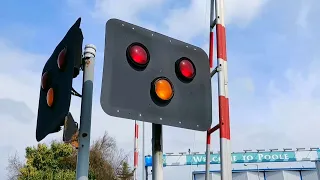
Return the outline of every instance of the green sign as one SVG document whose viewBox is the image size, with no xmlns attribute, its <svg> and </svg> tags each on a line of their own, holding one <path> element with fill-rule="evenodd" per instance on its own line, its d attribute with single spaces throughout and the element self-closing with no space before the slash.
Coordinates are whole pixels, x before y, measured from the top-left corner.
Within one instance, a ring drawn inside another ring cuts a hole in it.
<svg viewBox="0 0 320 180">
<path fill-rule="evenodd" d="M 232 153 L 231 157 L 232 163 L 245 163 L 264 162 L 292 162 L 296 161 L 295 152 L 262 152 L 260 153 Z M 195 155 L 187 155 L 186 158 L 186 164 L 188 165 L 192 165 L 205 164 L 206 162 L 206 155 L 204 154 L 199 154 Z M 211 154 L 210 157 L 210 164 L 219 164 L 220 162 L 220 155 L 218 154 Z"/>
<path fill-rule="evenodd" d="M 320 149 L 318 149 L 317 152 L 318 159 L 320 160 Z"/>
</svg>

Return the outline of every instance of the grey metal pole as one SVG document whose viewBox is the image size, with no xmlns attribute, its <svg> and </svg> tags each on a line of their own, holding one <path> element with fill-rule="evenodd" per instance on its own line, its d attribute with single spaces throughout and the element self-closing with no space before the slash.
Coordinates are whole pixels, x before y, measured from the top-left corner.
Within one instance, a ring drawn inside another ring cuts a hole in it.
<svg viewBox="0 0 320 180">
<path fill-rule="evenodd" d="M 214 5 L 214 0 L 211 0 L 210 7 L 210 33 L 209 40 L 210 44 L 209 51 L 209 60 L 210 64 L 213 64 L 213 56 L 214 52 L 213 45 L 214 43 L 213 38 L 214 24 L 215 18 L 214 11 L 215 3 Z M 211 142 L 210 144 L 211 138 L 211 132 L 210 134 L 207 130 L 207 135 L 206 152 L 206 158 L 205 175 L 205 180 L 209 180 L 210 172 L 210 148 Z M 210 72 L 212 74 L 211 76 L 212 78 L 213 74 L 214 73 Z M 211 72 L 211 67 L 210 70 Z"/>
<path fill-rule="evenodd" d="M 145 163 L 145 122 L 142 122 L 142 164 L 141 162 L 142 169 L 141 167 L 142 171 L 142 180 L 145 180 L 145 169 L 144 171 Z"/>
<path fill-rule="evenodd" d="M 211 0 L 210 7 L 210 32 L 213 32 L 214 31 L 214 27 L 212 26 L 214 26 L 215 18 L 214 10 L 215 6 L 215 0 Z"/>
<path fill-rule="evenodd" d="M 260 175 L 258 163 L 257 165 L 256 163 L 258 175 L 258 179 L 260 180 Z"/>
<path fill-rule="evenodd" d="M 146 165 L 145 168 L 146 178 L 144 179 L 148 180 L 148 167 Z"/>
<path fill-rule="evenodd" d="M 162 136 L 162 125 L 158 124 L 152 124 L 152 180 L 163 180 L 163 155 Z"/>
<path fill-rule="evenodd" d="M 318 180 L 320 180 L 320 160 L 316 160 L 315 163 L 317 174 Z"/>
<path fill-rule="evenodd" d="M 90 44 L 85 46 L 84 53 L 84 57 L 85 61 L 83 67 L 83 82 L 82 91 L 81 112 L 80 119 L 79 142 L 79 147 L 78 152 L 77 161 L 76 180 L 88 180 L 89 161 L 90 139 L 91 124 L 92 106 L 93 89 L 94 71 L 96 48 L 94 45 Z"/>
</svg>

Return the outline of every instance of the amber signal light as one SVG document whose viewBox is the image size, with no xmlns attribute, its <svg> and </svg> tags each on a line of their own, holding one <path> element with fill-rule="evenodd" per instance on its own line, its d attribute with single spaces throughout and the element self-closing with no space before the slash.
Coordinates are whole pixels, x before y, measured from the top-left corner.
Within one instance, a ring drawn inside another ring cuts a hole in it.
<svg viewBox="0 0 320 180">
<path fill-rule="evenodd" d="M 50 88 L 47 93 L 46 99 L 47 101 L 47 105 L 50 107 L 52 107 L 54 102 L 54 89 L 52 88 Z"/>
<path fill-rule="evenodd" d="M 160 78 L 156 78 L 153 82 L 152 80 L 151 92 L 151 96 L 154 101 L 159 104 L 165 105 L 170 102 L 174 95 L 174 89 L 172 84 L 168 78 L 162 77 L 158 77 Z"/>
</svg>

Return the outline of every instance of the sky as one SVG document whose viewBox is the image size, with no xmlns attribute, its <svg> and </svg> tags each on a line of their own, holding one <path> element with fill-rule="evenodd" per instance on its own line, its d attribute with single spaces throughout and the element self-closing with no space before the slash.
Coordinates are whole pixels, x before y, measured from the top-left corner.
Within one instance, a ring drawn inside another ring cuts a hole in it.
<svg viewBox="0 0 320 180">
<path fill-rule="evenodd" d="M 317 135 L 320 124 L 320 50 L 320 25 L 316 24 L 320 13 L 320 1 L 314 0 L 225 0 L 226 8 L 226 19 L 230 106 L 231 136 L 232 152 L 240 151 L 244 149 L 312 147 L 320 147 L 320 142 Z M 134 132 L 134 121 L 111 117 L 104 113 L 100 105 L 100 96 L 102 76 L 105 24 L 109 18 L 118 18 L 198 46 L 208 52 L 209 20 L 209 0 L 120 0 L 116 1 L 106 0 L 66 0 L 44 1 L 24 1 L 12 0 L 2 2 L 0 9 L 0 49 L 2 57 L 0 69 L 0 120 L 3 128 L 0 132 L 0 176 L 5 179 L 8 157 L 17 152 L 23 159 L 25 147 L 37 144 L 35 137 L 36 119 L 42 68 L 54 49 L 77 18 L 82 17 L 81 27 L 84 35 L 84 44 L 94 44 L 97 48 L 95 71 L 91 137 L 94 141 L 106 131 L 117 140 L 119 147 L 129 154 L 133 154 Z M 189 150 L 197 152 L 205 152 L 205 133 L 164 126 L 164 152 L 185 152 Z M 196 169 L 205 169 L 201 167 L 165 167 L 164 172 L 165 180 L 191 179 L 191 172 Z M 212 80 L 213 100 L 213 126 L 218 123 L 217 104 L 217 80 L 215 76 Z M 70 110 L 79 122 L 80 99 L 74 96 Z M 151 154 L 151 124 L 146 123 L 146 154 Z M 216 153 L 219 149 L 218 132 L 212 136 L 212 148 Z M 47 143 L 54 139 L 62 139 L 62 132 L 47 136 L 42 142 Z M 81 92 L 82 76 L 74 80 L 74 88 Z"/>
</svg>

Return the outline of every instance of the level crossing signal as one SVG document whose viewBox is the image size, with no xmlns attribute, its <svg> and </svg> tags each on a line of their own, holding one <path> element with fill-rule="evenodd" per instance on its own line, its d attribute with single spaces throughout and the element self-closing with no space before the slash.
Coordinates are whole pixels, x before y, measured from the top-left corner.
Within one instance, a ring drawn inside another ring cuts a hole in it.
<svg viewBox="0 0 320 180">
<path fill-rule="evenodd" d="M 56 47 L 49 59 L 47 61 L 42 71 L 40 91 L 37 120 L 36 133 L 36 140 L 40 141 L 45 138 L 49 134 L 60 131 L 64 123 L 65 118 L 68 114 L 71 100 L 72 83 L 73 79 L 79 74 L 82 57 L 82 51 L 83 35 L 80 27 L 81 19 L 79 18 L 69 30 L 63 39 Z"/>
<path fill-rule="evenodd" d="M 200 48 L 150 30 L 116 19 L 111 19 L 106 24 L 104 63 L 101 96 L 101 106 L 106 113 L 112 116 L 183 128 L 204 131 L 210 128 L 212 120 L 211 80 L 208 57 L 204 50 Z"/>
</svg>

